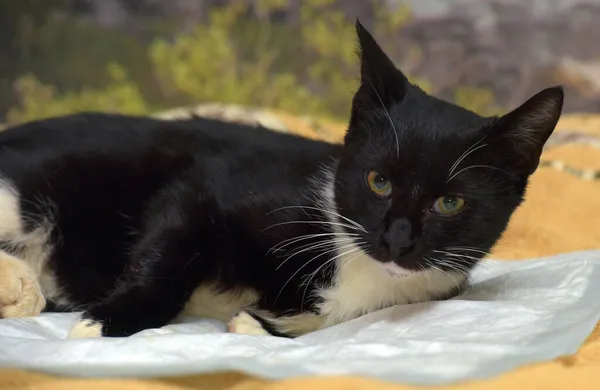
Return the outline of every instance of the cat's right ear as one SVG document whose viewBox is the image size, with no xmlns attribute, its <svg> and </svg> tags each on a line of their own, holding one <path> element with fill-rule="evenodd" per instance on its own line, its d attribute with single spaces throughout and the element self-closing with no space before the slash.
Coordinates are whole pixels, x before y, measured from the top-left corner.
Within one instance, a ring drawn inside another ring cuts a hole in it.
<svg viewBox="0 0 600 390">
<path fill-rule="evenodd" d="M 404 98 L 408 85 L 408 81 L 404 74 L 395 66 L 370 33 L 357 19 L 355 24 L 358 41 L 358 52 L 360 60 L 361 82 L 360 86 L 353 99 L 353 109 L 375 108 L 379 109 L 389 107 L 391 104 L 400 102 Z"/>
<path fill-rule="evenodd" d="M 504 145 L 510 150 L 507 154 L 510 158 L 510 166 L 523 174 L 530 175 L 536 170 L 545 144 L 554 130 L 561 115 L 564 97 L 563 87 L 557 86 L 542 90 L 536 94 L 520 106 L 497 120 L 492 129 L 494 133 L 493 137 L 500 141 L 499 146 Z"/>
</svg>

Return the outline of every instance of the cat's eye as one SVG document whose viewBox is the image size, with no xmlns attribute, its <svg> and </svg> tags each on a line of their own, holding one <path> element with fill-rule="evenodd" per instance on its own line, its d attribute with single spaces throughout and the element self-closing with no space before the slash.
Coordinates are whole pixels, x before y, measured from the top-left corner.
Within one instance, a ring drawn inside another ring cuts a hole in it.
<svg viewBox="0 0 600 390">
<path fill-rule="evenodd" d="M 464 209 L 465 205 L 465 201 L 463 197 L 453 195 L 449 195 L 436 199 L 433 205 L 433 211 L 439 214 L 446 216 L 450 216 L 455 215 L 459 213 Z"/>
<path fill-rule="evenodd" d="M 390 180 L 384 175 L 378 172 L 374 171 L 369 171 L 366 178 L 369 187 L 371 191 L 372 191 L 379 196 L 386 197 L 390 195 L 392 191 L 392 185 Z"/>
</svg>

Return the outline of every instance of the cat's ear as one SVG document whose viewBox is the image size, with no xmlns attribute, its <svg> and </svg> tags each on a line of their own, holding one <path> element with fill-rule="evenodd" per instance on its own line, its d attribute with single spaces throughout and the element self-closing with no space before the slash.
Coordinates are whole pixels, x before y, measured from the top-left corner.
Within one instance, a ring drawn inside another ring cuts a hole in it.
<svg viewBox="0 0 600 390">
<path fill-rule="evenodd" d="M 392 103 L 401 101 L 404 97 L 408 84 L 408 80 L 404 75 L 393 63 L 366 28 L 357 19 L 355 24 L 358 41 L 358 52 L 360 61 L 361 83 L 359 88 L 355 95 L 353 105 L 362 108 L 379 108 L 383 105 L 387 107 Z"/>
<path fill-rule="evenodd" d="M 514 110 L 500 118 L 496 123 L 493 129 L 497 136 L 504 140 L 506 146 L 511 148 L 514 152 L 511 157 L 513 166 L 528 175 L 533 173 L 537 168 L 544 145 L 553 132 L 562 112 L 564 93 L 562 87 L 558 86 L 542 90 Z"/>
</svg>

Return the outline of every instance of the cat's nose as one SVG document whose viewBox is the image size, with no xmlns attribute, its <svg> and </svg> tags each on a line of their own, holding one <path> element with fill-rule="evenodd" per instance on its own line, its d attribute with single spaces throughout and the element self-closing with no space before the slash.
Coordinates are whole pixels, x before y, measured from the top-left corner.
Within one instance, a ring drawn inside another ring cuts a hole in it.
<svg viewBox="0 0 600 390">
<path fill-rule="evenodd" d="M 383 238 L 389 249 L 390 254 L 392 258 L 403 256 L 411 252 L 414 248 L 414 239 L 411 224 L 409 220 L 405 218 L 395 220 L 391 223 L 387 231 L 384 233 Z"/>
</svg>

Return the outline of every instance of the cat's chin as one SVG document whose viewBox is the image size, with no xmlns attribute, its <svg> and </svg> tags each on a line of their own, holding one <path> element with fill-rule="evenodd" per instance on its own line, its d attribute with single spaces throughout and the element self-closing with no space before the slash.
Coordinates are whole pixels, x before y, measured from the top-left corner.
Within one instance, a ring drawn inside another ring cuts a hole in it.
<svg viewBox="0 0 600 390">
<path fill-rule="evenodd" d="M 387 263 L 382 263 L 383 266 L 389 275 L 393 277 L 400 278 L 404 278 L 409 277 L 418 273 L 418 271 L 411 270 L 401 267 L 395 263 L 393 262 L 385 262 Z"/>
</svg>

